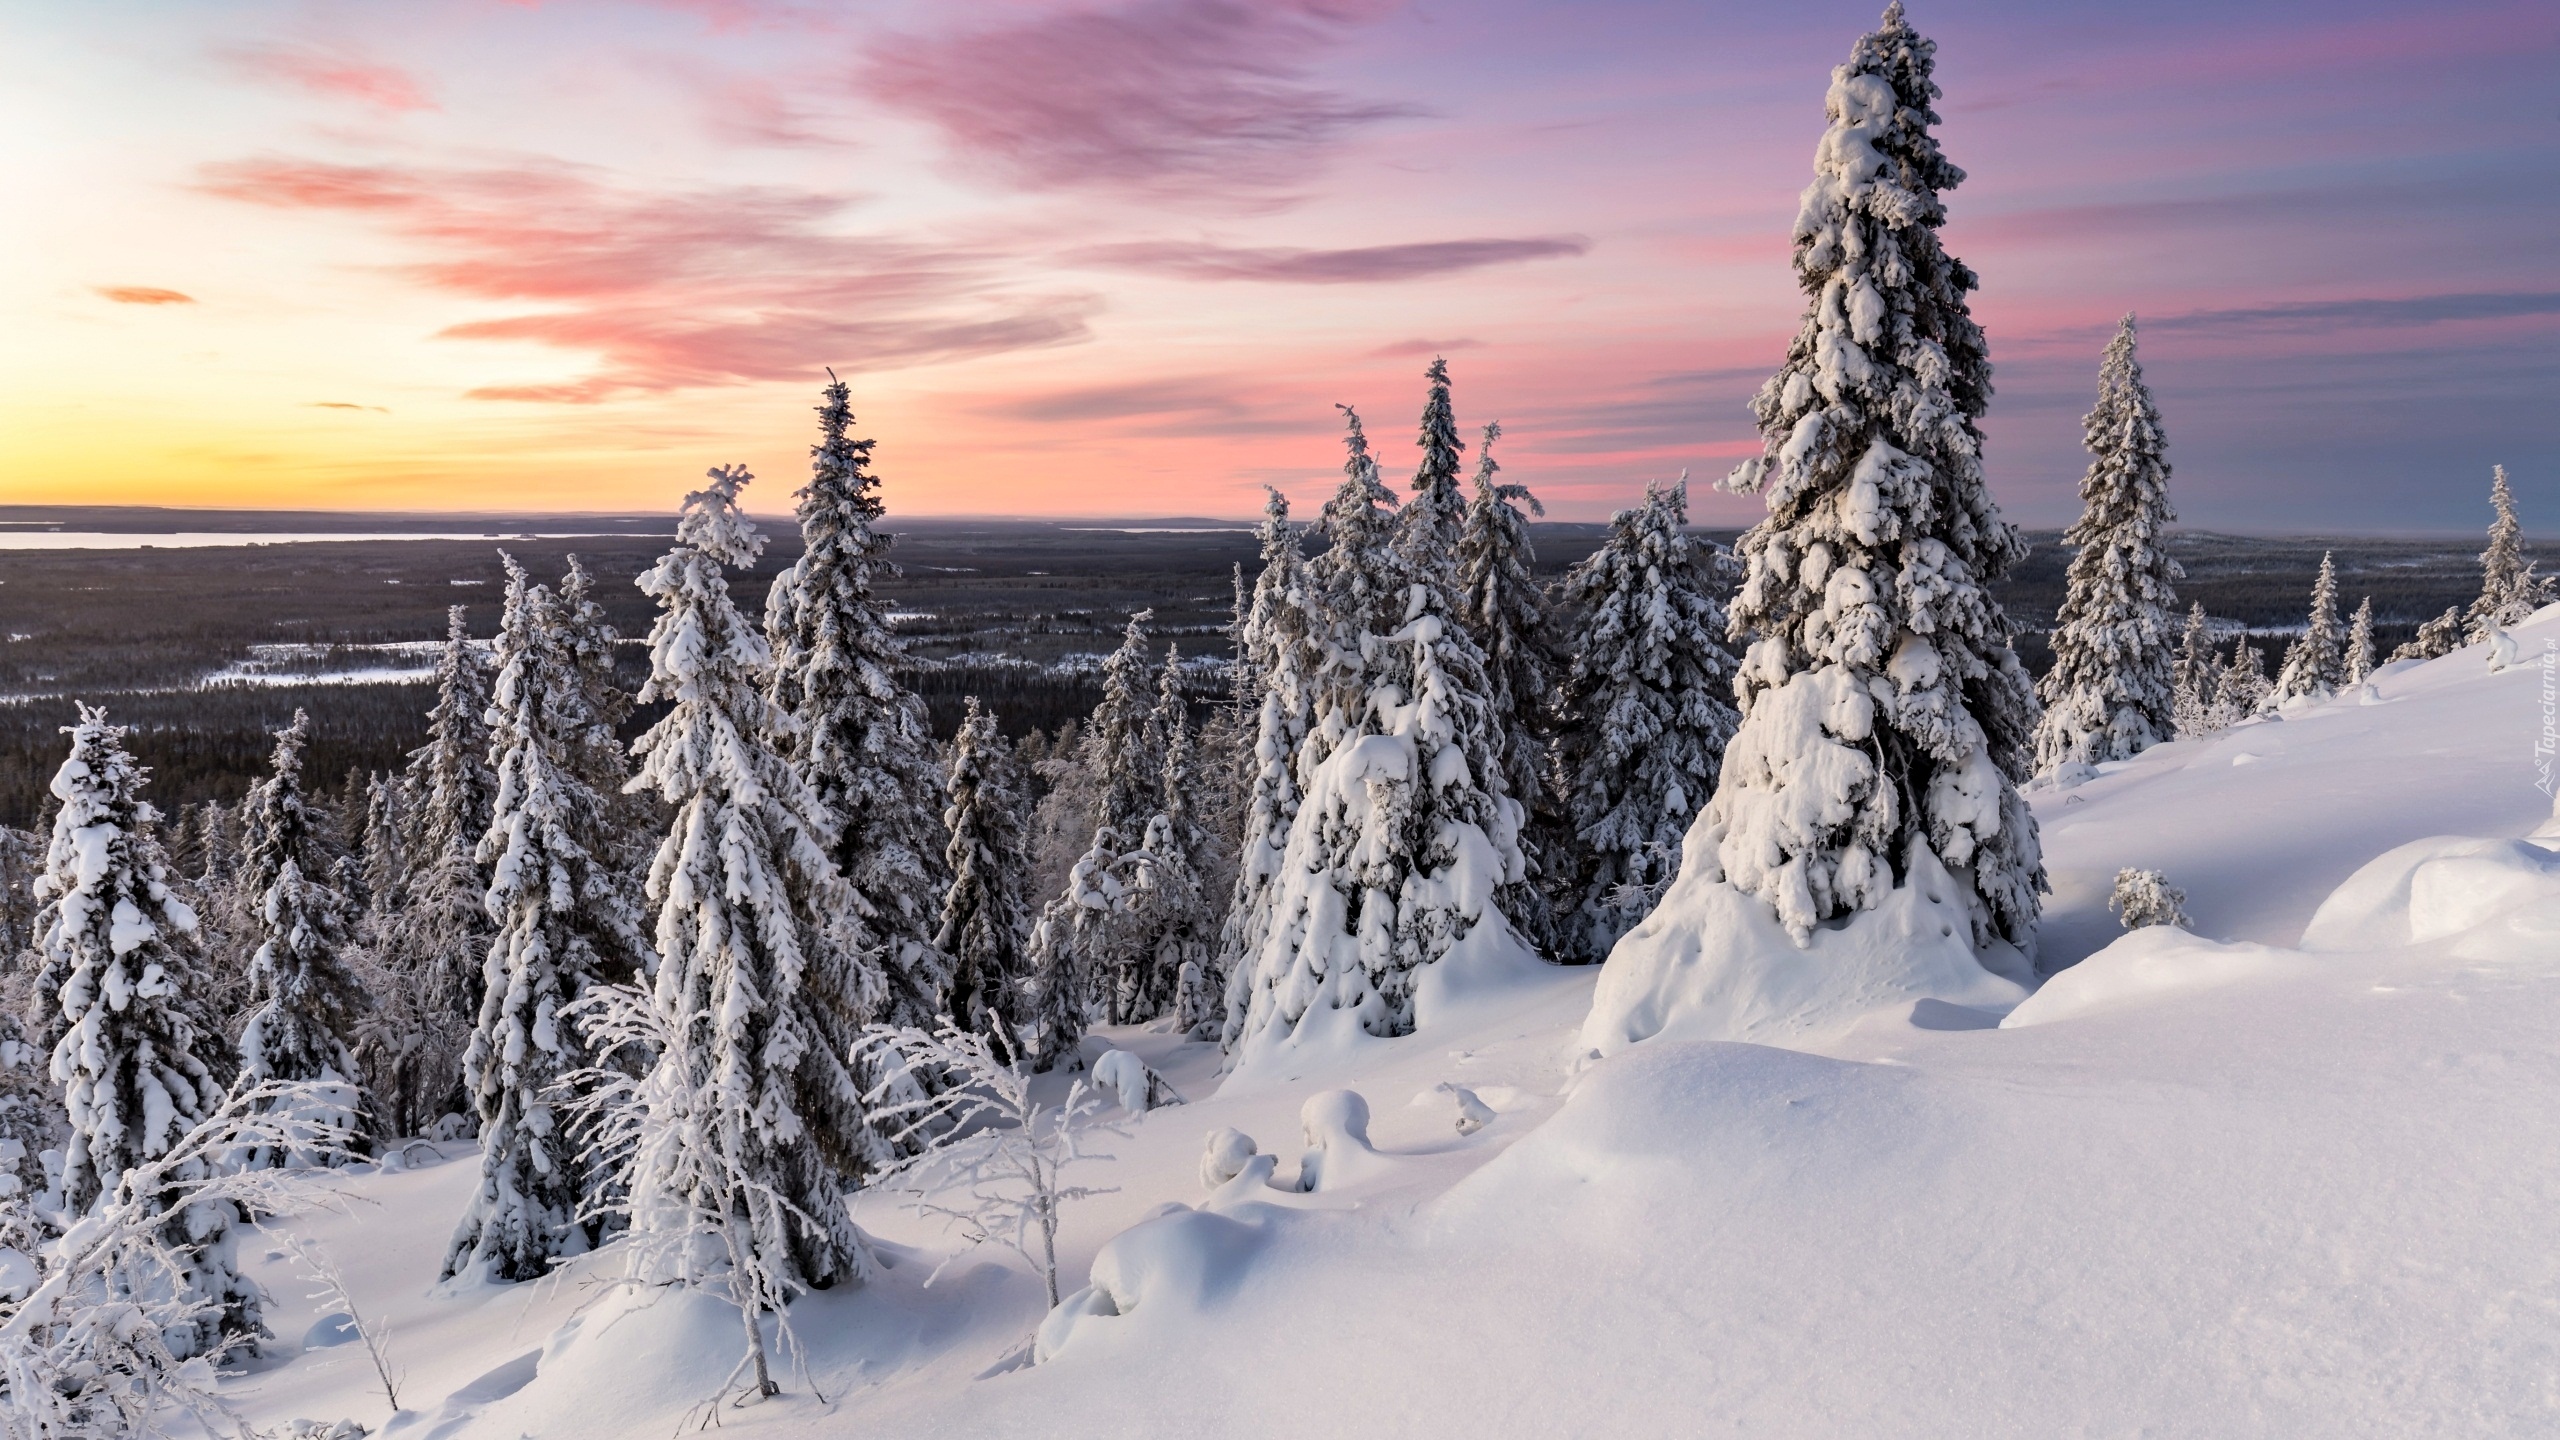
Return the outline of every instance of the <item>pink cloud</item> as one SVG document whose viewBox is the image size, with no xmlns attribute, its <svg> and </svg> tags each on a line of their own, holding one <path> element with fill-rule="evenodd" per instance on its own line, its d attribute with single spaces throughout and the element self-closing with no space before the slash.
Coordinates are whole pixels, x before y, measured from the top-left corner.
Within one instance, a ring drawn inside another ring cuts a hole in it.
<svg viewBox="0 0 2560 1440">
<path fill-rule="evenodd" d="M 1475 239 L 1332 249 L 1226 247 L 1203 242 L 1146 242 L 1094 247 L 1065 256 L 1069 263 L 1105 266 L 1201 280 L 1244 280 L 1313 284 L 1368 283 L 1421 279 L 1525 260 L 1579 256 L 1589 251 L 1591 242 L 1579 235 L 1507 239 Z"/>
<path fill-rule="evenodd" d="M 1298 181 L 1354 130 L 1410 112 L 1405 106 L 1352 99 L 1309 83 L 1308 70 L 1349 28 L 1374 17 L 1378 7 L 1316 0 L 1129 0 L 1110 8 L 1055 11 L 1016 23 L 932 37 L 891 36 L 878 43 L 866 63 L 861 88 L 866 94 L 936 125 L 964 157 L 1016 185 L 1036 189 L 1092 187 L 1196 195 L 1264 191 Z"/>
<path fill-rule="evenodd" d="M 102 286 L 94 288 L 96 293 L 109 301 L 120 304 L 154 306 L 197 303 L 192 295 L 169 289 L 145 286 Z"/>
<path fill-rule="evenodd" d="M 439 109 L 417 78 L 399 67 L 363 59 L 343 51 L 310 46 L 270 45 L 235 49 L 229 54 L 232 62 L 245 72 L 259 78 L 286 83 L 325 98 L 358 102 L 392 114 Z"/>
<path fill-rule="evenodd" d="M 847 202 L 832 194 L 743 186 L 679 193 L 617 189 L 582 171 L 549 164 L 470 170 L 338 165 L 273 157 L 208 166 L 203 188 L 228 198 L 289 210 L 332 211 L 365 216 L 433 255 L 402 269 L 435 290 L 476 299 L 537 302 L 550 309 L 453 325 L 441 333 L 451 338 L 523 341 L 596 355 L 597 370 L 572 382 L 488 385 L 470 392 L 479 398 L 589 403 L 612 395 L 805 377 L 825 363 L 842 370 L 870 370 L 1081 341 L 1094 302 L 1087 296 L 1000 294 L 991 271 L 1002 256 L 894 238 L 841 234 L 826 227 Z"/>
</svg>

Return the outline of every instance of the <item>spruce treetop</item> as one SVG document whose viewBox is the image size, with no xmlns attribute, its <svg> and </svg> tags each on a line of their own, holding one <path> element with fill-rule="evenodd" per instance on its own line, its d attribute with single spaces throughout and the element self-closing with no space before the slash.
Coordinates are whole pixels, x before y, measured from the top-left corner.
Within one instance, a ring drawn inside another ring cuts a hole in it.
<svg viewBox="0 0 2560 1440">
<path fill-rule="evenodd" d="M 1409 564 L 1426 573 L 1446 573 L 1452 565 L 1464 521 L 1466 502 L 1459 485 L 1464 442 L 1459 438 L 1454 420 L 1446 360 L 1436 357 L 1426 372 L 1429 387 L 1416 444 L 1424 452 L 1413 482 L 1410 501 L 1399 516 L 1400 543 Z"/>
</svg>

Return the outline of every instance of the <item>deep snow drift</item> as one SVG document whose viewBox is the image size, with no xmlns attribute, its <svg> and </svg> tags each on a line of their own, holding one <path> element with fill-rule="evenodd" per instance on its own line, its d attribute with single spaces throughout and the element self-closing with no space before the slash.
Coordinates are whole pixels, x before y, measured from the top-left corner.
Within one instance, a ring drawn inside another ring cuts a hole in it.
<svg viewBox="0 0 2560 1440">
<path fill-rule="evenodd" d="M 1999 1020 L 2014 995 L 1895 1002 L 1815 1032 L 1718 1039 L 1711 1009 L 1665 1000 L 1662 1033 L 1585 1059 L 1594 971 L 1532 971 L 1479 987 L 1404 1040 L 1308 1046 L 1221 1087 L 1212 1048 L 1124 1030 L 1087 1042 L 1135 1050 L 1191 1102 L 1131 1118 L 1072 1179 L 1118 1190 L 1069 1209 L 1063 1290 L 1093 1289 L 1049 1317 L 1039 1279 L 985 1253 L 922 1282 L 957 1242 L 874 1196 L 857 1213 L 896 1264 L 861 1292 L 813 1296 L 794 1312 L 809 1367 L 776 1402 L 719 1416 L 724 1433 L 902 1436 L 1758 1435 L 1891 1436 L 2550 1434 L 2560 1418 L 2560 1253 L 2550 1246 L 2560 1155 L 2560 841 L 2522 844 L 2552 813 L 2534 764 L 2555 611 L 2516 630 L 2523 665 L 2492 676 L 2480 648 L 2383 674 L 2370 704 L 2354 697 L 2114 764 L 2085 786 L 2035 795 L 2055 887 L 2039 959 L 2069 968 Z M 347 1267 L 357 1303 L 388 1318 L 410 1409 L 387 1433 L 424 1437 L 672 1434 L 737 1356 L 735 1318 L 699 1299 L 640 1304 L 580 1284 L 612 1262 L 610 1250 L 541 1285 L 434 1292 L 435 1266 L 474 1169 L 459 1153 L 442 1165 L 353 1178 L 351 1210 L 296 1222 Z M 386 1415 L 359 1345 L 314 1345 L 233 1385 L 254 1418 Z M 2118 939 L 2104 897 L 2122 866 L 2156 867 L 2187 891 L 2197 935 L 2155 929 Z M 321 1318 L 277 1260 L 261 1266 L 279 1334 L 299 1338 Z M 1293 1188 L 1312 1151 L 1317 1188 Z"/>
</svg>

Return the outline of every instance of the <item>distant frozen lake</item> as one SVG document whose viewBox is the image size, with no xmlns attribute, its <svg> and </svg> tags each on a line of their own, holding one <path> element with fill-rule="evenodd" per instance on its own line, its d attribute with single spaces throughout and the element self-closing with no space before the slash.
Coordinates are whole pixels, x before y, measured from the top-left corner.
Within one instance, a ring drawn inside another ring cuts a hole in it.
<svg viewBox="0 0 2560 1440">
<path fill-rule="evenodd" d="M 0 525 L 0 550 L 71 550 L 160 548 L 175 549 L 278 545 L 283 544 L 400 541 L 492 541 L 588 538 L 652 538 L 635 532 L 293 532 L 186 532 L 148 533 L 14 530 Z"/>
</svg>

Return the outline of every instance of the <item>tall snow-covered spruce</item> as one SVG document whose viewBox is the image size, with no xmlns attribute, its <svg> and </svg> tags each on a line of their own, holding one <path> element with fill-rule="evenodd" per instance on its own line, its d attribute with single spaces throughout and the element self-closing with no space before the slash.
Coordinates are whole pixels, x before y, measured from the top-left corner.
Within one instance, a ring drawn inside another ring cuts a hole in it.
<svg viewBox="0 0 2560 1440">
<path fill-rule="evenodd" d="M 651 788 L 673 813 L 646 887 L 657 912 L 653 1002 L 662 1042 L 657 1067 L 640 1085 L 652 1109 L 628 1184 L 633 1231 L 694 1233 L 706 1215 L 732 1217 L 785 1288 L 822 1288 L 865 1278 L 871 1260 L 845 1204 L 845 1191 L 891 1158 L 869 1122 L 848 1058 L 864 1027 L 889 1003 L 887 977 L 845 924 L 856 903 L 827 850 L 832 818 L 806 778 L 762 737 L 789 733 L 791 721 L 764 693 L 770 651 L 732 602 L 724 569 L 752 565 L 764 542 L 738 508 L 739 490 L 753 478 L 743 467 L 719 467 L 684 503 L 674 548 L 637 582 L 661 607 L 650 637 L 652 673 L 640 701 L 670 703 L 670 711 L 637 742 L 634 786 Z"/>
<path fill-rule="evenodd" d="M 483 1177 L 447 1250 L 446 1276 L 475 1272 L 510 1282 L 540 1277 L 559 1256 L 581 1253 L 596 1239 L 592 1215 L 582 1214 L 595 1189 L 583 1149 L 561 1121 L 558 1089 L 595 1058 L 560 1012 L 598 983 L 639 973 L 648 961 L 636 905 L 615 865 L 607 802 L 581 776 L 581 761 L 595 724 L 595 690 L 579 652 L 575 618 L 507 556 L 508 587 L 491 715 L 497 783 L 493 820 L 477 851 L 492 878 L 487 906 L 498 933 L 485 963 L 481 1011 L 464 1060 L 465 1085 L 478 1117 Z"/>
<path fill-rule="evenodd" d="M 124 748 L 125 728 L 108 724 L 102 711 L 82 705 L 68 756 L 50 787 L 58 803 L 43 872 L 34 881 L 38 1001 L 57 1008 L 64 1030 L 51 1055 L 51 1076 L 62 1088 L 68 1122 L 57 1191 L 65 1210 L 75 1218 L 112 1199 L 129 1172 L 171 1160 L 191 1132 L 222 1105 L 225 1084 L 200 1057 L 211 1022 L 199 1011 L 198 978 L 185 941 L 197 928 L 194 914 L 178 895 L 156 832 L 158 813 L 138 796 L 146 774 Z M 234 1234 L 242 1219 L 231 1202 L 217 1199 L 186 1207 L 168 1222 L 160 1238 L 185 1269 L 182 1281 L 200 1307 L 200 1319 L 165 1336 L 180 1359 L 260 1334 L 261 1293 L 235 1267 Z M 161 1201 L 178 1198 L 211 1173 L 206 1162 L 180 1157 Z"/>
<path fill-rule="evenodd" d="M 2080 486 L 2084 513 L 2063 538 L 2074 551 L 2067 573 L 2067 591 L 2051 638 L 2055 661 L 2038 686 L 2046 709 L 2036 731 L 2036 770 L 2042 775 L 2069 780 L 2097 763 L 2126 759 L 2175 734 L 2176 689 L 2172 658 L 2176 582 L 2184 573 L 2166 550 L 2166 528 L 2172 520 L 2162 426 L 2136 357 L 2135 318 L 2128 314 L 2104 353 L 2097 404 L 2084 420 L 2084 445 L 2094 459 Z"/>
<path fill-rule="evenodd" d="M 1736 488 L 1765 495 L 1770 514 L 1739 543 L 1748 570 L 1732 609 L 1735 632 L 1749 639 L 1738 690 L 1745 716 L 1705 823 L 1723 880 L 1766 900 L 1800 940 L 1819 922 L 1872 906 L 1904 876 L 1919 845 L 1957 873 L 1970 897 L 1975 942 L 2029 943 L 2046 886 L 2033 816 L 2015 792 L 2038 709 L 2005 615 L 1987 590 L 2024 552 L 1983 483 L 1979 420 L 1991 395 L 1988 348 L 1965 303 L 1978 279 L 1940 245 L 1944 193 L 1964 178 L 1932 137 L 1935 44 L 1909 29 L 1898 1 L 1832 77 L 1826 132 L 1795 229 L 1795 270 L 1812 303 L 1786 362 L 1753 401 L 1767 449 L 1736 472 Z"/>
<path fill-rule="evenodd" d="M 1047 1068 L 1070 1056 L 1089 1018 L 1121 1023 L 1154 1018 L 1145 1008 L 1153 991 L 1146 973 L 1154 955 L 1135 912 L 1135 861 L 1157 803 L 1161 770 L 1151 692 L 1155 687 L 1148 631 L 1152 610 L 1132 614 L 1120 645 L 1103 665 L 1103 695 L 1081 740 L 1078 759 L 1099 790 L 1092 835 L 1059 894 L 1048 901 L 1034 925 L 1026 953 L 1025 996 L 1026 1052 L 1034 1068 Z"/>
<path fill-rule="evenodd" d="M 923 703 L 895 674 L 903 652 L 874 586 L 898 572 L 888 556 L 892 538 L 877 528 L 885 512 L 870 465 L 873 440 L 850 438 L 849 388 L 831 375 L 819 413 L 822 439 L 812 450 L 812 478 L 796 495 L 804 553 L 773 583 L 765 624 L 772 653 L 770 697 L 795 723 L 774 737 L 804 774 L 833 819 L 822 835 L 884 957 L 893 1023 L 931 1027 L 949 1006 L 950 960 L 933 943 L 947 881 L 940 821 L 943 778 Z"/>
<path fill-rule="evenodd" d="M 1562 580 L 1556 596 L 1581 639 L 1571 655 L 1562 686 L 1559 768 L 1570 832 L 1560 959 L 1599 960 L 1648 911 L 1679 872 L 1682 839 L 1715 787 L 1723 754 L 1738 721 L 1729 702 L 1736 663 L 1725 642 L 1726 617 L 1716 595 L 1714 545 L 1686 535 L 1686 481 L 1649 487 L 1645 503 L 1613 514 L 1607 540 Z"/>
<path fill-rule="evenodd" d="M 2522 531 L 2504 465 L 2494 466 L 2491 498 L 2494 514 L 2487 548 L 2480 557 L 2483 578 L 2482 591 L 2466 613 L 2466 638 L 2473 644 L 2486 638 L 2491 627 L 2507 627 L 2521 622 L 2549 600 L 2549 582 L 2534 575 L 2534 566 L 2523 548 Z"/>
<path fill-rule="evenodd" d="M 2346 681 L 2345 641 L 2340 629 L 2337 583 L 2332 555 L 2325 552 L 2314 583 L 2310 614 L 2303 634 L 2288 648 L 2275 685 L 2275 697 L 2279 702 L 2299 698 L 2324 698 L 2336 692 Z"/>
<path fill-rule="evenodd" d="M 1484 652 L 1488 692 L 1505 787 L 1524 812 L 1521 846 L 1525 877 L 1501 896 L 1504 911 L 1530 942 L 1549 952 L 1563 946 L 1546 888 L 1568 871 L 1563 819 L 1551 784 L 1548 743 L 1554 727 L 1559 649 L 1548 632 L 1545 596 L 1534 575 L 1535 555 L 1527 516 L 1545 512 L 1527 486 L 1496 480 L 1501 468 L 1492 453 L 1502 427 L 1491 421 L 1483 428 L 1474 485 L 1458 547 L 1458 583 L 1465 626 Z"/>
<path fill-rule="evenodd" d="M 310 1147 L 251 1147 L 242 1162 L 252 1166 L 289 1166 L 308 1162 L 335 1163 L 357 1152 L 362 1141 L 357 1117 L 360 1081 L 345 1038 L 368 1002 L 342 952 L 350 940 L 347 898 L 321 878 L 329 865 L 301 784 L 303 755 L 311 727 L 307 714 L 298 710 L 291 725 L 276 734 L 272 774 L 252 788 L 246 802 L 244 879 L 255 899 L 260 943 L 249 965 L 254 1007 L 239 1040 L 244 1082 L 316 1082 L 307 1099 L 294 1099 Z"/>
<path fill-rule="evenodd" d="M 1765 496 L 1767 516 L 1738 542 L 1746 573 L 1731 607 L 1734 637 L 1748 642 L 1736 688 L 1743 721 L 1725 753 L 1718 789 L 1686 840 L 1681 875 L 1652 915 L 1620 941 L 1600 981 L 1584 1041 L 1604 1052 L 1677 1026 L 1719 1039 L 1815 1024 L 1894 994 L 2014 1001 L 2017 989 L 1994 971 L 2023 974 L 2046 884 L 2034 817 L 2019 794 L 2038 712 L 2031 681 L 2011 649 L 2011 626 L 1988 588 L 2024 551 L 1983 483 L 1981 418 L 1990 396 L 1990 357 L 1965 300 L 1977 277 L 1942 248 L 1943 193 L 1964 178 L 1932 137 L 1934 44 L 1910 30 L 1897 0 L 1831 76 L 1825 132 L 1794 229 L 1794 266 L 1809 306 L 1786 360 L 1753 400 L 1765 451 L 1736 470 L 1731 487 Z M 1810 955 L 1771 955 L 1787 942 Z"/>
<path fill-rule="evenodd" d="M 410 754 L 403 805 L 413 827 L 405 848 L 413 867 L 384 938 L 395 964 L 434 996 L 454 1035 L 467 1034 L 479 1015 L 481 974 L 492 934 L 486 911 L 487 876 L 477 860 L 479 842 L 489 828 L 496 783 L 489 766 L 488 712 L 491 682 L 488 659 L 471 640 L 461 605 L 448 610 L 448 635 L 437 669 L 437 699 L 428 716 L 428 742 Z"/>
<path fill-rule="evenodd" d="M 1238 628 L 1234 664 L 1254 688 L 1238 692 L 1252 704 L 1252 739 L 1238 867 L 1219 941 L 1218 965 L 1226 977 L 1222 1037 L 1231 1042 L 1241 1025 L 1250 991 L 1251 961 L 1268 933 L 1273 892 L 1279 878 L 1290 831 L 1300 805 L 1297 763 L 1308 736 L 1314 705 L 1312 654 L 1301 586 L 1303 562 L 1300 531 L 1290 519 L 1287 498 L 1271 490 L 1260 530 L 1261 566 Z"/>
<path fill-rule="evenodd" d="M 1019 988 L 1023 972 L 1022 945 L 1029 918 L 1024 897 L 1025 809 L 1010 751 L 992 715 L 971 695 L 952 750 L 943 821 L 949 837 L 944 860 L 954 879 L 945 896 L 935 945 L 953 960 L 951 1021 L 963 1030 L 990 1037 L 1008 1059 L 1018 1052 Z"/>
<path fill-rule="evenodd" d="M 1464 946 L 1474 960 L 1496 965 L 1529 953 L 1496 902 L 1497 890 L 1526 878 L 1518 846 L 1521 807 L 1505 793 L 1482 653 L 1461 624 L 1459 600 L 1446 583 L 1411 565 L 1356 415 L 1348 411 L 1346 478 L 1325 511 L 1326 549 L 1304 572 L 1318 690 L 1316 714 L 1299 758 L 1300 803 L 1278 868 L 1268 929 L 1231 998 L 1231 1045 L 1241 1063 L 1290 1040 L 1311 1020 L 1389 1037 L 1414 1030 L 1418 986 L 1426 972 Z"/>
</svg>

